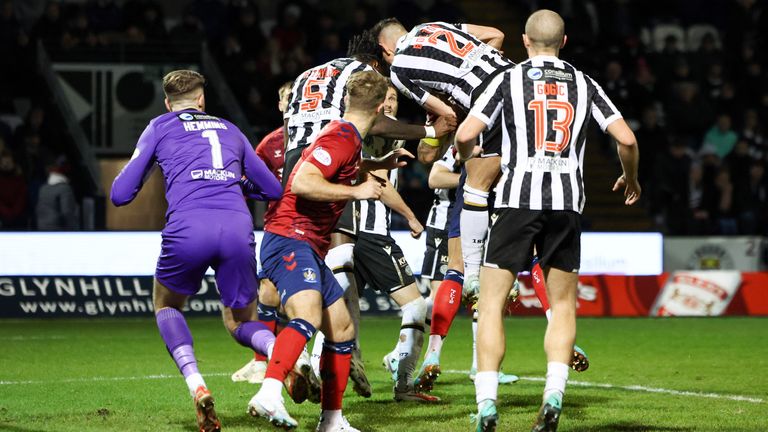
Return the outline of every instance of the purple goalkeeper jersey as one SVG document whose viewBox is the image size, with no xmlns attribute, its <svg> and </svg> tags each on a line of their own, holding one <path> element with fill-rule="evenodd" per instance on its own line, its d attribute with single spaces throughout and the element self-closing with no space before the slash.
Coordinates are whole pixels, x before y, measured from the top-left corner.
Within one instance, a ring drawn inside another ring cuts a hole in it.
<svg viewBox="0 0 768 432">
<path fill-rule="evenodd" d="M 240 182 L 243 175 L 249 180 L 245 184 L 249 197 L 264 200 L 277 200 L 282 194 L 281 186 L 262 160 L 257 157 L 250 144 L 240 130 L 229 121 L 194 110 L 187 110 L 167 113 L 152 119 L 140 137 L 131 160 L 114 180 L 111 193 L 111 201 L 117 206 L 128 204 L 133 200 L 151 171 L 155 162 L 159 165 L 165 179 L 167 206 L 166 221 L 175 212 L 194 209 L 217 209 L 238 211 L 249 214 Z"/>
</svg>

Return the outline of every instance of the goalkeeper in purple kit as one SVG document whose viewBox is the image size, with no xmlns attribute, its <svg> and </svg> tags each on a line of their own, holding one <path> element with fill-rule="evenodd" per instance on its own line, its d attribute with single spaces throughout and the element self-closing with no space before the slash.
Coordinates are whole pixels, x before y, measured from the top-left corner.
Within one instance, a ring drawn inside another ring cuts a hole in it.
<svg viewBox="0 0 768 432">
<path fill-rule="evenodd" d="M 159 165 L 165 180 L 167 202 L 166 225 L 162 232 L 162 250 L 156 267 L 153 298 L 158 328 L 169 352 L 185 379 L 197 411 L 198 429 L 204 432 L 221 430 L 221 424 L 215 413 L 211 394 L 198 370 L 190 331 L 181 311 L 188 297 L 196 293 L 209 266 L 215 270 L 217 283 L 225 313 L 235 318 L 227 326 L 230 333 L 242 345 L 269 356 L 276 337 L 261 323 L 254 321 L 257 286 L 253 221 L 243 196 L 243 188 L 252 199 L 275 200 L 282 195 L 282 187 L 265 165 L 255 154 L 249 142 L 236 126 L 228 121 L 205 113 L 204 77 L 195 71 L 177 70 L 165 75 L 163 84 L 168 112 L 151 120 L 139 139 L 131 161 L 125 166 L 112 185 L 111 199 L 115 206 L 127 205 L 135 198 L 155 164 Z"/>
</svg>

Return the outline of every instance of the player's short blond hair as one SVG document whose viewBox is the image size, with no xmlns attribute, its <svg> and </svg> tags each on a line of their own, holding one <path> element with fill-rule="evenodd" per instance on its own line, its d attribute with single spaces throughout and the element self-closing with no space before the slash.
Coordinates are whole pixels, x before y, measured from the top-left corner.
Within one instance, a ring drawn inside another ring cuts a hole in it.
<svg viewBox="0 0 768 432">
<path fill-rule="evenodd" d="M 178 100 L 189 98 L 193 92 L 204 87 L 205 83 L 205 79 L 203 75 L 193 70 L 176 70 L 170 72 L 163 77 L 163 89 L 168 100 L 172 102 Z"/>
<path fill-rule="evenodd" d="M 351 75 L 346 85 L 346 89 L 349 100 L 347 110 L 374 111 L 384 102 L 389 85 L 387 79 L 375 71 L 362 71 Z"/>
<path fill-rule="evenodd" d="M 293 81 L 290 81 L 285 83 L 279 88 L 278 93 L 279 99 L 282 100 L 286 95 L 286 93 L 290 93 L 292 89 L 293 85 Z"/>
</svg>

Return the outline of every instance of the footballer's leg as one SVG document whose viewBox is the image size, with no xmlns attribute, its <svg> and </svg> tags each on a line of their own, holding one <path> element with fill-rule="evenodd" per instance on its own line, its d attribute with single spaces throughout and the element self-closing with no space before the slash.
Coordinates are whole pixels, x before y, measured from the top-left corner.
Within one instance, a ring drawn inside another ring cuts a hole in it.
<svg viewBox="0 0 768 432">
<path fill-rule="evenodd" d="M 415 383 L 418 391 L 431 391 L 434 383 L 440 373 L 440 355 L 443 342 L 461 305 L 462 288 L 463 280 L 460 237 L 448 238 L 448 269 L 436 292 L 432 313 L 429 340 L 424 360 Z"/>
<path fill-rule="evenodd" d="M 544 339 L 544 346 L 547 356 L 547 371 L 542 405 L 537 416 L 533 431 L 556 431 L 562 407 L 562 402 L 573 352 L 573 345 L 576 334 L 576 296 L 578 280 L 578 273 L 564 271 L 549 266 L 544 270 L 548 297 L 550 302 L 552 313 Z"/>
<path fill-rule="evenodd" d="M 155 279 L 153 291 L 153 299 L 158 329 L 169 353 L 184 377 L 190 393 L 192 395 L 197 413 L 198 429 L 203 432 L 217 431 L 221 429 L 221 424 L 215 412 L 213 399 L 197 366 L 197 361 L 194 353 L 192 336 L 188 326 L 181 312 L 188 296 L 172 291 L 162 284 L 159 280 Z"/>
<path fill-rule="evenodd" d="M 543 271 L 536 257 L 534 257 L 533 266 L 531 270 L 531 277 L 535 293 L 541 304 L 548 322 L 551 318 L 552 314 L 547 296 L 547 289 L 545 284 Z M 579 346 L 574 344 L 570 367 L 578 372 L 583 372 L 589 368 L 589 360 L 587 355 Z"/>
<path fill-rule="evenodd" d="M 461 205 L 462 209 L 460 217 L 461 235 L 461 243 L 464 262 L 465 283 L 468 290 L 477 291 L 479 270 L 482 259 L 489 218 L 488 203 L 489 192 L 500 172 L 500 156 L 489 156 L 489 157 L 475 158 L 466 162 L 465 166 L 467 175 L 463 188 L 463 203 L 457 199 L 456 205 Z"/>
<path fill-rule="evenodd" d="M 257 314 L 254 320 L 257 320 L 268 328 L 274 334 L 276 333 L 277 321 L 277 313 L 279 306 L 279 297 L 273 283 L 267 279 L 261 279 L 259 282 L 258 303 L 256 309 Z M 258 352 L 254 351 L 254 357 L 240 369 L 234 373 L 231 378 L 235 382 L 248 382 L 254 384 L 259 384 L 263 381 L 268 359 L 266 356 Z M 225 315 L 225 325 L 229 327 L 232 323 L 228 323 Z"/>
<path fill-rule="evenodd" d="M 326 336 L 321 357 L 322 397 L 322 410 L 320 420 L 316 430 L 320 432 L 341 431 L 354 432 L 359 430 L 352 427 L 342 413 L 343 397 L 350 376 L 352 359 L 355 343 L 355 330 L 344 299 L 339 299 L 324 309 L 322 329 Z"/>
</svg>

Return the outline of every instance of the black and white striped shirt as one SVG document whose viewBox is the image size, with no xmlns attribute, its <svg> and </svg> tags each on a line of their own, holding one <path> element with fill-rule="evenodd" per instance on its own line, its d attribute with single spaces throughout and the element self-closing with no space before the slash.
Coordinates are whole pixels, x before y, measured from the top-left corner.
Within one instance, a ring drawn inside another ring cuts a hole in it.
<svg viewBox="0 0 768 432">
<path fill-rule="evenodd" d="M 502 55 L 499 51 L 477 39 L 466 30 L 466 24 L 452 24 L 441 22 L 419 24 L 397 42 L 393 63 L 390 68 L 390 78 L 401 93 L 423 105 L 431 92 L 439 92 L 450 96 L 466 110 L 470 109 L 473 91 L 498 71 L 514 66 L 513 62 Z"/>
<path fill-rule="evenodd" d="M 359 231 L 361 232 L 386 236 L 390 235 L 391 213 L 391 209 L 385 205 L 379 200 L 368 199 L 359 201 L 359 214 L 360 220 L 358 226 Z M 389 171 L 389 180 L 397 191 L 398 186 L 398 169 Z"/>
<path fill-rule="evenodd" d="M 434 189 L 434 195 L 433 204 L 429 212 L 426 226 L 441 230 L 446 230 L 448 219 L 448 209 L 455 199 L 455 189 Z M 460 168 L 456 163 L 452 147 L 446 151 L 444 156 L 433 164 L 442 166 L 446 168 L 450 171 L 456 173 L 460 173 Z"/>
<path fill-rule="evenodd" d="M 292 88 L 290 101 L 284 114 L 284 119 L 288 120 L 288 133 L 286 151 L 297 147 L 310 145 L 325 126 L 331 121 L 341 118 L 345 110 L 344 99 L 346 92 L 346 83 L 353 73 L 368 70 L 373 70 L 369 65 L 350 58 L 339 58 L 308 70 L 303 73 L 295 80 Z"/>
<path fill-rule="evenodd" d="M 566 62 L 552 56 L 536 56 L 495 78 L 478 99 L 470 114 L 490 127 L 496 120 L 503 123 L 502 157 L 502 176 L 496 186 L 495 206 L 536 210 L 568 210 L 582 212 L 585 202 L 583 167 L 587 126 L 593 116 L 603 131 L 614 121 L 621 118 L 621 114 L 595 81 Z"/>
</svg>

